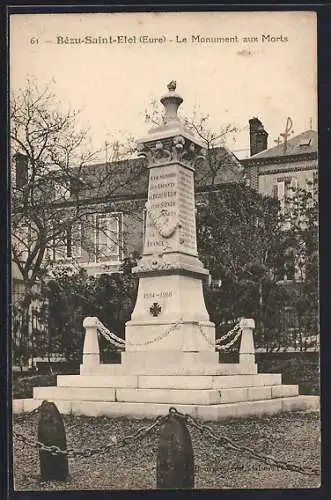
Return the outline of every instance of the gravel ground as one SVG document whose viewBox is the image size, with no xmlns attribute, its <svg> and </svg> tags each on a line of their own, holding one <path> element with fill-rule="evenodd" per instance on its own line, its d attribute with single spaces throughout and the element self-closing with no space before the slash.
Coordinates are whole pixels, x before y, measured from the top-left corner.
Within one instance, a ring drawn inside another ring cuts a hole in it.
<svg viewBox="0 0 331 500">
<path fill-rule="evenodd" d="M 158 443 L 158 429 L 140 441 L 131 443 L 111 452 L 86 458 L 69 458 L 70 478 L 65 482 L 41 482 L 39 475 L 38 451 L 19 442 L 13 441 L 14 479 L 15 490 L 119 490 L 156 489 L 156 462 Z M 305 467 L 319 468 L 320 464 L 320 421 L 318 412 L 293 412 L 258 418 L 237 419 L 208 424 L 218 434 L 223 434 L 242 445 L 252 448 L 258 452 L 271 455 L 276 458 Z M 195 429 L 189 427 L 193 445 L 195 466 L 195 488 L 199 489 L 316 488 L 320 485 L 319 476 L 309 476 L 267 465 L 241 453 L 223 448 Z M 68 446 L 75 449 L 96 448 L 110 441 L 113 436 L 118 438 L 134 433 L 137 429 L 152 424 L 150 420 L 132 420 L 107 417 L 94 418 L 73 416 L 64 416 Z M 14 416 L 13 429 L 36 440 L 38 421 L 38 415 L 23 417 Z"/>
</svg>

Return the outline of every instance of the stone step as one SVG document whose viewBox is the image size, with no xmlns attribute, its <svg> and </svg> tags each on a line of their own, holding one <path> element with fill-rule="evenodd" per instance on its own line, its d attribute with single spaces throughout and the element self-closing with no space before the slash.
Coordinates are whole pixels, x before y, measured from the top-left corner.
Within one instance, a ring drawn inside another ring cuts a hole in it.
<svg viewBox="0 0 331 500">
<path fill-rule="evenodd" d="M 52 400 L 56 399 L 73 401 L 74 400 L 99 401 L 116 401 L 115 396 L 115 389 L 107 387 L 105 388 L 99 388 L 96 390 L 95 388 L 52 386 L 47 387 L 33 387 L 33 399 L 41 399 Z"/>
<path fill-rule="evenodd" d="M 132 388 L 138 388 L 138 377 L 135 375 L 57 375 L 57 387 L 79 387 L 90 388 L 88 387 L 101 388 L 105 387 L 112 388 L 123 388 L 127 387 Z"/>
<path fill-rule="evenodd" d="M 220 396 L 218 390 L 196 390 L 192 389 L 188 390 L 174 389 L 123 389 L 116 389 L 116 400 L 123 402 L 161 403 L 170 404 L 195 404 L 208 405 L 220 403 Z"/>
<path fill-rule="evenodd" d="M 272 399 L 282 397 L 286 397 L 297 396 L 299 393 L 297 385 L 282 385 L 277 386 L 265 386 L 257 387 L 239 388 L 223 389 L 219 390 L 220 400 L 220 404 L 229 403 L 260 400 Z"/>
<path fill-rule="evenodd" d="M 320 401 L 318 396 L 310 396 L 300 395 L 300 396 L 254 401 L 250 401 L 224 404 L 210 405 L 175 405 L 178 411 L 188 414 L 203 421 L 219 421 L 225 418 L 231 418 L 252 416 L 256 417 L 290 411 L 307 410 L 319 411 L 320 405 Z M 66 401 L 54 398 L 54 402 L 62 414 L 70 414 L 90 416 L 101 416 L 138 418 L 154 418 L 160 415 L 166 415 L 169 410 L 169 404 L 145 403 L 112 402 L 106 401 Z M 17 414 L 31 411 L 42 403 L 42 399 L 21 399 L 13 401 L 13 413 Z"/>
<path fill-rule="evenodd" d="M 44 399 L 51 400 L 55 399 L 75 401 L 75 400 L 98 401 L 136 402 L 151 403 L 182 404 L 193 404 L 208 405 L 228 403 L 243 401 L 260 400 L 282 397 L 294 396 L 298 394 L 298 386 L 276 386 L 244 387 L 221 389 L 170 389 L 148 388 L 143 389 L 139 388 L 81 387 L 67 387 L 63 386 L 49 387 L 35 387 L 33 391 L 33 395 L 35 399 Z"/>
<path fill-rule="evenodd" d="M 80 371 L 80 375 L 107 375 L 111 376 L 138 375 L 172 375 L 176 376 L 181 375 L 185 376 L 198 375 L 248 375 L 257 374 L 257 364 L 251 364 L 247 366 L 237 363 L 226 363 L 222 364 L 190 365 L 166 366 L 158 368 L 156 367 L 136 367 L 123 366 L 123 364 L 101 364 L 91 369 L 81 364 Z"/>
<path fill-rule="evenodd" d="M 149 375 L 116 375 L 110 376 L 102 375 L 59 375 L 57 378 L 57 385 L 65 387 L 91 387 L 100 388 L 104 387 L 121 388 L 140 388 L 171 389 L 216 389 L 242 387 L 281 385 L 281 374 L 256 374 L 254 375 L 157 375 L 153 376 Z"/>
</svg>

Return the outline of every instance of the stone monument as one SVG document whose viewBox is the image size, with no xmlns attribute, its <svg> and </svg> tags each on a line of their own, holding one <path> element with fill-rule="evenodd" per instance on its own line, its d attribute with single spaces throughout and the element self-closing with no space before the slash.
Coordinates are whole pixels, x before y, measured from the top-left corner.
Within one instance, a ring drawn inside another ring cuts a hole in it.
<svg viewBox="0 0 331 500">
<path fill-rule="evenodd" d="M 183 99 L 176 91 L 176 82 L 171 82 L 168 86 L 168 92 L 160 99 L 165 111 L 163 124 L 151 129 L 148 137 L 138 143 L 140 154 L 147 158 L 149 174 L 148 200 L 146 206 L 147 213 L 143 256 L 138 265 L 133 271 L 139 275 L 139 283 L 137 300 L 131 319 L 126 326 L 126 334 L 127 348 L 122 357 L 123 364 L 136 364 L 150 366 L 201 364 L 202 363 L 218 363 L 218 355 L 215 351 L 215 326 L 209 320 L 203 297 L 203 281 L 209 274 L 198 258 L 196 235 L 194 176 L 195 165 L 204 159 L 202 146 L 189 130 L 184 127 L 176 113 Z M 160 341 L 148 343 L 154 338 L 160 336 Z"/>
<path fill-rule="evenodd" d="M 133 271 L 139 276 L 137 300 L 130 321 L 126 323 L 125 342 L 112 334 L 95 318 L 88 317 L 84 319 L 85 335 L 83 359 L 79 375 L 58 375 L 56 387 L 34 387 L 33 399 L 14 400 L 13 409 L 15 413 L 32 410 L 45 399 L 55 402 L 62 413 L 143 417 L 152 417 L 167 413 L 173 404 L 180 411 L 205 420 L 218 420 L 224 417 L 252 415 L 298 409 L 317 408 L 319 404 L 318 396 L 299 396 L 297 385 L 281 385 L 281 374 L 258 374 L 255 358 L 253 337 L 254 323 L 253 319 L 242 319 L 239 326 L 241 334 L 238 363 L 220 364 L 216 350 L 215 325 L 210 322 L 203 295 L 203 281 L 209 275 L 197 255 L 194 180 L 194 170 L 204 158 L 203 144 L 180 122 L 177 111 L 183 99 L 176 91 L 176 81 L 168 84 L 168 91 L 161 99 L 165 112 L 163 124 L 151 129 L 148 136 L 139 142 L 139 152 L 148 160 L 149 180 L 144 248 L 141 260 Z M 125 347 L 120 364 L 101 364 L 98 335 L 104 329 L 116 345 Z"/>
</svg>

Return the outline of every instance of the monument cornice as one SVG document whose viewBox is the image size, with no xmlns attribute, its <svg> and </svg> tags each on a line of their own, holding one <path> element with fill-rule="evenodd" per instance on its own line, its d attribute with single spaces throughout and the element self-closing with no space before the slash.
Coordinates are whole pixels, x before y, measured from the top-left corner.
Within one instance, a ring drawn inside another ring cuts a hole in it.
<svg viewBox="0 0 331 500">
<path fill-rule="evenodd" d="M 198 268 L 187 266 L 188 267 L 172 265 L 170 264 L 168 268 L 155 268 L 151 265 L 147 265 L 143 267 L 138 266 L 132 269 L 132 272 L 139 277 L 150 277 L 152 276 L 157 277 L 169 275 L 181 275 L 188 276 L 200 279 L 209 279 L 209 271 L 204 268 Z"/>
<path fill-rule="evenodd" d="M 183 134 L 174 135 L 172 134 L 169 136 L 164 136 L 156 140 L 150 140 L 147 142 L 138 142 L 138 155 L 147 159 L 148 164 L 148 168 L 165 165 L 180 164 L 194 171 L 196 165 L 200 162 L 205 161 L 206 149 L 199 145 Z"/>
<path fill-rule="evenodd" d="M 144 144 L 155 143 L 156 141 L 168 139 L 173 138 L 177 136 L 181 136 L 190 142 L 195 144 L 201 148 L 205 148 L 205 144 L 192 133 L 191 131 L 180 124 L 173 128 L 168 126 L 168 127 L 163 126 L 156 128 L 157 131 L 153 131 L 147 136 L 141 139 L 137 140 L 137 145 Z"/>
</svg>

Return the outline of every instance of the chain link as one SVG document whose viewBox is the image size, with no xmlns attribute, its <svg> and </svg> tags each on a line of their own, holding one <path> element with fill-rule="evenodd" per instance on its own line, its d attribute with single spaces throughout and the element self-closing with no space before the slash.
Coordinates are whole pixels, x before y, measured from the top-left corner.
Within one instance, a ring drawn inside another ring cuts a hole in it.
<svg viewBox="0 0 331 500">
<path fill-rule="evenodd" d="M 96 326 L 97 330 L 104 338 L 117 347 L 124 348 L 125 348 L 125 341 L 111 332 L 104 326 L 100 320 L 98 320 Z"/>
<path fill-rule="evenodd" d="M 279 468 L 307 475 L 320 475 L 320 470 L 312 467 L 303 467 L 290 462 L 277 459 L 273 456 L 260 453 L 253 449 L 239 444 L 226 436 L 221 434 L 216 434 L 210 426 L 200 423 L 190 415 L 184 414 L 178 411 L 175 407 L 170 407 L 167 416 L 158 416 L 150 426 L 140 428 L 133 434 L 124 437 L 118 440 L 114 437 L 111 441 L 112 442 L 98 448 L 86 448 L 81 450 L 77 450 L 70 448 L 64 450 L 55 445 L 48 446 L 39 441 L 34 441 L 23 434 L 16 431 L 13 432 L 13 437 L 24 444 L 37 450 L 47 452 L 53 455 L 62 455 L 72 457 L 90 457 L 96 454 L 100 454 L 105 453 L 116 447 L 117 448 L 122 447 L 130 443 L 144 438 L 155 429 L 167 421 L 170 415 L 174 415 L 179 418 L 181 418 L 190 426 L 205 434 L 223 447 L 242 453 L 243 452 L 255 459 L 268 465 L 275 466 Z"/>
<path fill-rule="evenodd" d="M 215 347 L 216 349 L 222 351 L 220 350 L 225 350 L 232 346 L 240 337 L 242 333 L 241 330 L 240 330 L 231 341 L 230 340 L 227 344 L 221 345 L 216 345 Z"/>
<path fill-rule="evenodd" d="M 232 336 L 232 334 L 236 332 L 240 327 L 239 323 L 237 323 L 231 330 L 218 339 L 217 339 L 215 343 L 218 344 L 219 344 L 225 340 Z"/>
<path fill-rule="evenodd" d="M 180 412 L 176 408 L 172 407 L 169 410 L 170 413 L 184 419 L 187 423 L 187 424 L 205 434 L 210 438 L 214 439 L 219 444 L 227 448 L 241 453 L 243 452 L 247 454 L 251 457 L 268 465 L 273 465 L 282 469 L 288 470 L 306 475 L 320 475 L 320 470 L 312 467 L 302 467 L 293 463 L 277 459 L 273 456 L 260 453 L 246 446 L 241 445 L 221 434 L 217 435 L 210 426 L 200 423 L 191 416 Z"/>
<path fill-rule="evenodd" d="M 23 434 L 16 431 L 13 431 L 13 437 L 27 445 L 34 448 L 38 449 L 39 451 L 43 451 L 48 452 L 52 455 L 67 455 L 69 451 L 65 450 L 64 450 L 59 447 L 55 445 L 52 445 L 48 446 L 43 443 L 39 441 L 34 441 L 29 438 Z"/>
<path fill-rule="evenodd" d="M 60 455 L 67 456 L 71 458 L 78 457 L 90 457 L 97 454 L 102 454 L 107 452 L 114 448 L 118 448 L 144 438 L 168 419 L 169 415 L 164 416 L 158 416 L 150 426 L 138 429 L 134 434 L 128 435 L 118 440 L 116 437 L 112 438 L 111 442 L 97 448 L 86 448 L 79 450 L 68 448 L 64 450 L 55 445 L 46 445 L 42 442 L 33 440 L 21 433 L 16 431 L 13 432 L 13 437 L 24 444 L 37 450 L 47 452 L 54 456 Z"/>
<path fill-rule="evenodd" d="M 157 342 L 165 338 L 166 337 L 175 330 L 183 323 L 182 321 L 178 321 L 167 330 L 158 336 L 145 342 L 141 343 L 127 343 L 127 345 L 138 346 L 143 346 L 151 344 L 155 342 Z"/>
<path fill-rule="evenodd" d="M 97 324 L 97 329 L 109 342 L 118 347 L 125 348 L 126 345 L 131 346 L 145 346 L 159 341 L 165 338 L 176 329 L 180 325 L 184 323 L 182 321 L 178 321 L 167 330 L 154 338 L 141 343 L 132 343 L 119 338 L 114 334 L 109 331 L 99 320 Z"/>
<path fill-rule="evenodd" d="M 15 420 L 18 421 L 25 420 L 25 419 L 38 413 L 39 413 L 41 406 L 40 404 L 39 406 L 28 412 L 24 412 L 20 414 L 15 414 Z"/>
<path fill-rule="evenodd" d="M 182 324 L 182 321 L 177 322 L 173 325 L 167 330 L 158 336 L 154 338 L 141 343 L 132 343 L 124 340 L 117 336 L 111 332 L 98 320 L 97 325 L 97 329 L 99 333 L 111 343 L 115 346 L 124 349 L 126 345 L 135 346 L 143 346 L 151 344 L 159 341 L 165 338 L 181 324 Z M 220 339 L 216 340 L 215 345 L 211 343 L 209 339 L 204 332 L 200 324 L 198 325 L 200 332 L 207 341 L 207 342 L 218 350 L 224 350 L 232 346 L 239 338 L 242 332 L 241 331 L 239 324 L 237 324 L 228 332 L 223 336 Z M 217 345 L 221 342 L 225 340 L 235 333 L 237 332 L 233 339 L 224 345 Z"/>
<path fill-rule="evenodd" d="M 203 330 L 203 329 L 200 324 L 198 324 L 199 330 L 201 334 L 209 344 L 217 350 L 223 350 L 227 349 L 233 345 L 240 337 L 242 333 L 241 329 L 239 330 L 233 339 L 226 344 L 222 345 L 219 345 L 212 343 L 208 337 Z"/>
</svg>

